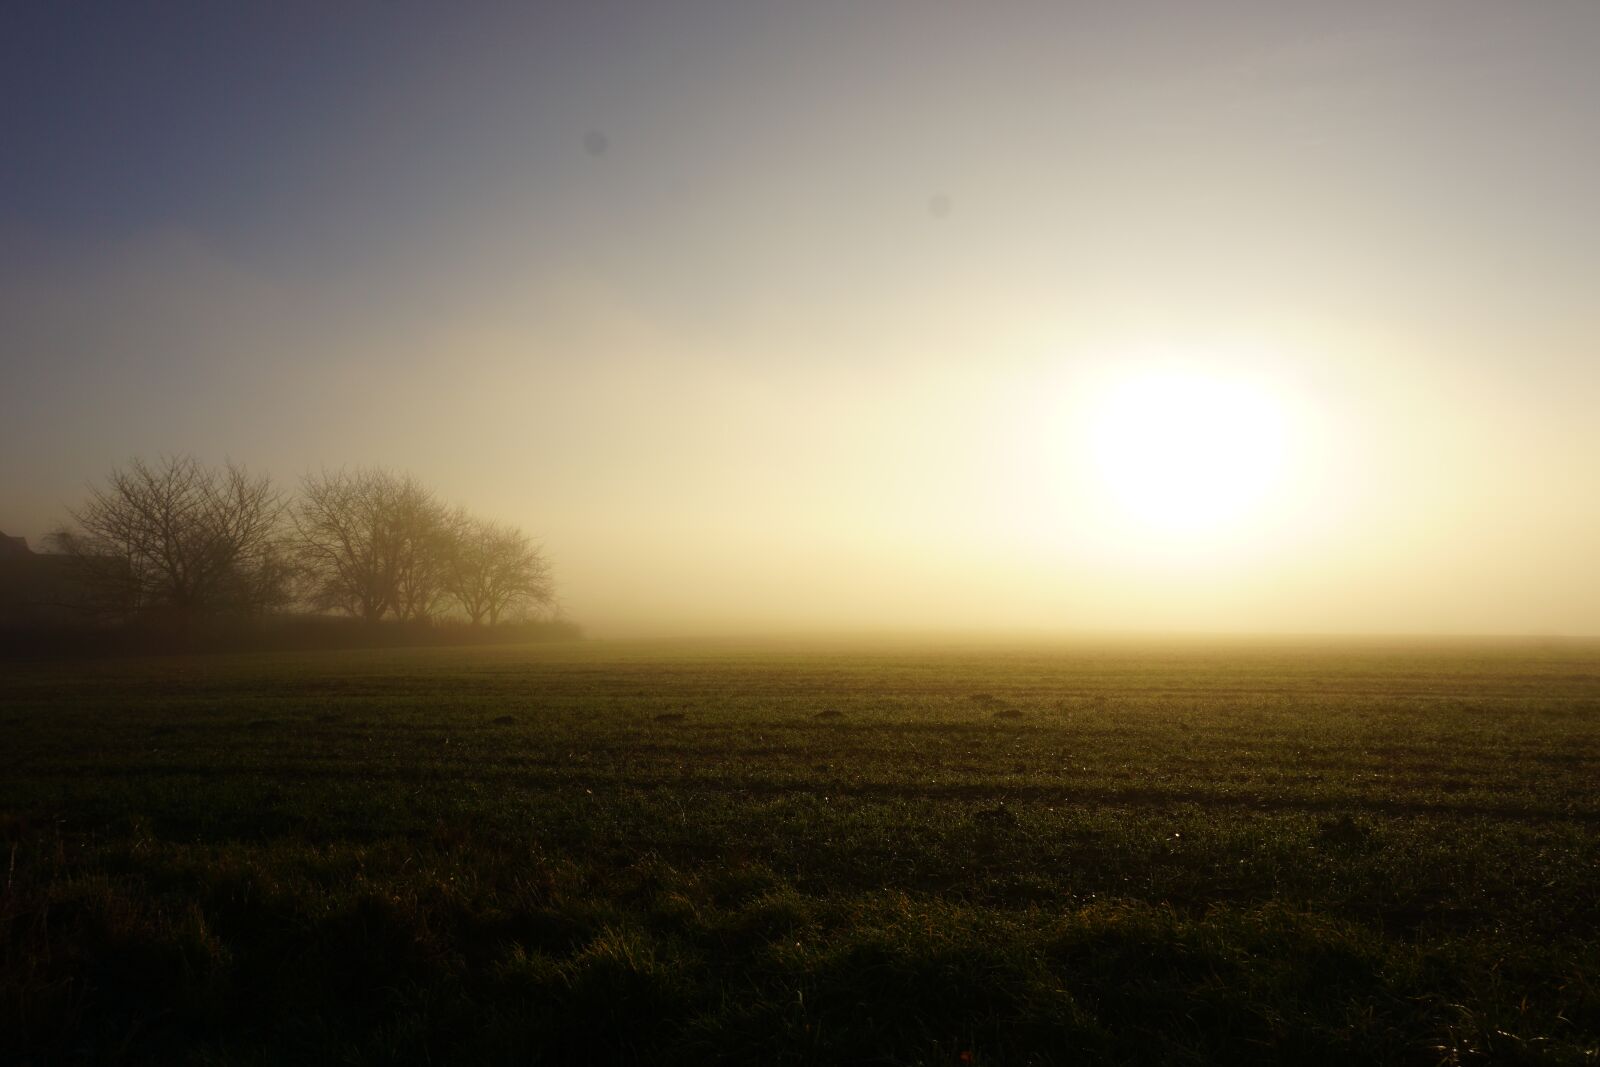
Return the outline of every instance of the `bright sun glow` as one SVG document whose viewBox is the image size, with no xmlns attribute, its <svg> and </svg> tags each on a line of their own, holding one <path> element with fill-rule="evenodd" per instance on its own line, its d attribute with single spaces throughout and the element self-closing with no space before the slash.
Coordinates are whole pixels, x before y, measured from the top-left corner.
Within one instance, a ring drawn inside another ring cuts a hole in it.
<svg viewBox="0 0 1600 1067">
<path fill-rule="evenodd" d="M 1250 521 L 1281 477 L 1286 443 L 1283 410 L 1272 396 L 1243 382 L 1186 373 L 1163 372 L 1128 379 L 1111 389 L 1098 408 L 1092 429 L 1095 464 L 1114 496 L 1140 524 L 1169 533 L 1192 534 L 1214 531 Z"/>
</svg>

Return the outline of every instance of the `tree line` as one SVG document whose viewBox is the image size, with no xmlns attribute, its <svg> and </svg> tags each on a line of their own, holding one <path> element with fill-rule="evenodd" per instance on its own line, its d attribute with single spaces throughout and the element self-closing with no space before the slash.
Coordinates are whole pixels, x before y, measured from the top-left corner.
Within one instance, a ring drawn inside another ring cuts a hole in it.
<svg viewBox="0 0 1600 1067">
<path fill-rule="evenodd" d="M 522 531 L 451 507 L 411 476 L 374 467 L 309 474 L 292 495 L 264 475 L 232 463 L 211 467 L 184 455 L 150 463 L 136 459 L 112 472 L 48 539 L 53 548 L 73 561 L 88 606 L 103 617 L 190 620 L 204 618 L 257 616 L 299 610 L 344 614 L 373 624 L 388 619 L 417 622 L 453 618 L 487 626 L 547 614 L 556 607 L 552 574 L 543 550 Z"/>
</svg>

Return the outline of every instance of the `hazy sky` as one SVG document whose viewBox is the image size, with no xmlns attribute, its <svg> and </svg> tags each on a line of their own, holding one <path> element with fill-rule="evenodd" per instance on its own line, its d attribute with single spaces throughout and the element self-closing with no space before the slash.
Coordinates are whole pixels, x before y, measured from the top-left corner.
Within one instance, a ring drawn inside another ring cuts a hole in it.
<svg viewBox="0 0 1600 1067">
<path fill-rule="evenodd" d="M 37 540 L 112 462 L 169 452 L 241 460 L 290 482 L 319 465 L 379 463 L 416 472 L 450 500 L 525 526 L 546 542 L 570 613 L 597 633 L 741 627 L 939 627 L 1554 632 L 1600 631 L 1600 3 L 1573 2 L 1110 2 L 1098 3 L 369 4 L 8 4 L 0 29 L 0 529 Z"/>
</svg>

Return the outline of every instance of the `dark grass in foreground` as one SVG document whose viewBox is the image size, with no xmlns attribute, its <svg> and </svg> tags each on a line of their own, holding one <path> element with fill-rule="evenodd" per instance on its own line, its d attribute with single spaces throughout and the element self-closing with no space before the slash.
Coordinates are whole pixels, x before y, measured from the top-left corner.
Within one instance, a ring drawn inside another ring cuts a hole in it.
<svg viewBox="0 0 1600 1067">
<path fill-rule="evenodd" d="M 1192 644 L 981 648 L 637 645 L 397 650 L 5 666 L 0 685 L 0 1062 L 344 1062 L 1411 1063 L 1597 1062 L 1600 1029 L 1600 647 L 1592 643 Z"/>
</svg>

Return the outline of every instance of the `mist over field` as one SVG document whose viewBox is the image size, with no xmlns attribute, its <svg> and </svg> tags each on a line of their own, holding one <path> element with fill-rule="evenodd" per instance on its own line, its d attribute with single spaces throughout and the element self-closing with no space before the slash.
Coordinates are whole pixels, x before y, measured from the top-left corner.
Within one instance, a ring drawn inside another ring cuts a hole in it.
<svg viewBox="0 0 1600 1067">
<path fill-rule="evenodd" d="M 0 1065 L 559 1065 L 1597 1065 L 1600 1061 L 1600 539 L 1600 5 L 1591 0 L 878 2 L 17 3 L 0 8 Z"/>
<path fill-rule="evenodd" d="M 1596 167 L 1596 18 L 1585 4 L 1422 3 L 1399 9 L 1238 2 L 1201 8 L 1157 4 L 1018 6 L 996 18 L 950 5 L 502 8 L 459 19 L 419 9 L 140 10 L 75 19 L 24 9 L 0 42 L 0 356 L 7 373 L 0 446 L 0 529 L 38 544 L 110 465 L 174 454 L 240 462 L 290 485 L 324 467 L 381 465 L 413 474 L 448 501 L 525 529 L 548 548 L 568 610 L 596 634 L 841 629 L 1600 633 L 1599 357 L 1591 304 L 1600 238 L 1585 178 Z"/>
</svg>

